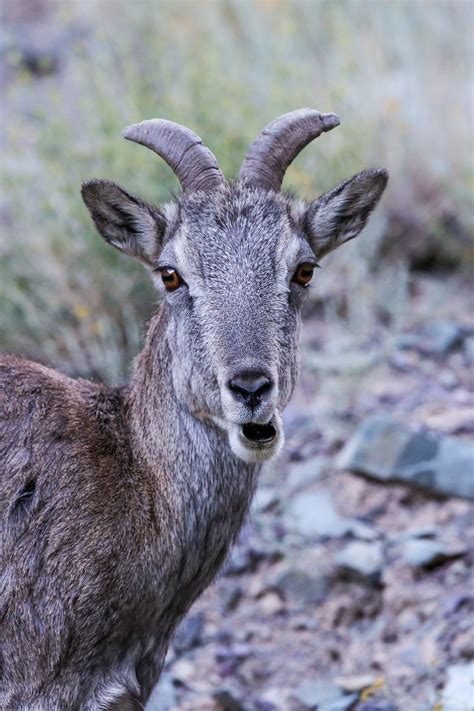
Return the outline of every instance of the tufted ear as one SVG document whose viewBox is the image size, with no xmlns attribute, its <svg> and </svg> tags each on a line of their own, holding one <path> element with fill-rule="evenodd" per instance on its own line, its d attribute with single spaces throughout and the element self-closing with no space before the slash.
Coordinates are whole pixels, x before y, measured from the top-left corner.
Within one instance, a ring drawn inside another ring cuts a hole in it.
<svg viewBox="0 0 474 711">
<path fill-rule="evenodd" d="M 166 223 L 164 216 L 158 209 L 133 196 L 112 182 L 105 180 L 89 180 L 82 185 L 81 193 L 84 201 L 92 217 L 97 229 L 107 242 L 119 250 L 142 261 L 149 266 L 153 265 L 161 249 Z"/>
<path fill-rule="evenodd" d="M 370 169 L 361 172 L 340 184 L 310 204 L 304 218 L 304 230 L 317 258 L 321 258 L 344 243 L 356 237 L 366 224 L 370 214 L 380 198 L 386 186 L 388 179 L 388 172 L 382 169 Z"/>
</svg>

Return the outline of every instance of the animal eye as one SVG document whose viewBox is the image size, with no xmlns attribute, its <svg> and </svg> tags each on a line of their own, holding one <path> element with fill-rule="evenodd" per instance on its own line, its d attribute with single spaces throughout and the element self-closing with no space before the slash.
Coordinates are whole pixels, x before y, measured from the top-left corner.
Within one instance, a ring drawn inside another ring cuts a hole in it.
<svg viewBox="0 0 474 711">
<path fill-rule="evenodd" d="M 311 280 L 313 275 L 314 269 L 314 265 L 308 262 L 306 262 L 299 265 L 293 277 L 293 281 L 297 283 L 302 286 L 307 286 Z"/>
<path fill-rule="evenodd" d="M 170 267 L 165 267 L 160 269 L 162 280 L 165 287 L 169 292 L 176 290 L 182 283 L 182 279 L 178 272 Z"/>
</svg>

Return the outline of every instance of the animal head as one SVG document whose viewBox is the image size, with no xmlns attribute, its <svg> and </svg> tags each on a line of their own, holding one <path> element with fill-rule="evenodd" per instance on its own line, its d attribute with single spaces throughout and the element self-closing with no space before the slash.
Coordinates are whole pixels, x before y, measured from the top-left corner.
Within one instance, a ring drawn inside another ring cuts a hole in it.
<svg viewBox="0 0 474 711">
<path fill-rule="evenodd" d="M 308 204 L 280 192 L 285 171 L 297 154 L 314 138 L 340 124 L 337 116 L 306 109 L 284 115 L 267 126 L 250 147 L 236 181 L 227 183 L 214 157 L 193 132 L 177 124 L 157 118 L 126 128 L 124 136 L 153 150 L 166 161 L 179 177 L 184 193 L 174 202 L 158 208 L 144 202 L 110 181 L 94 180 L 84 183 L 81 193 L 99 232 L 113 247 L 144 262 L 167 304 L 169 313 L 167 338 L 174 355 L 172 373 L 175 392 L 196 416 L 212 421 L 227 432 L 233 453 L 248 463 L 267 459 L 279 451 L 283 441 L 281 414 L 294 389 L 298 367 L 297 352 L 301 307 L 318 260 L 360 232 L 387 184 L 387 171 L 376 169 L 363 171 Z"/>
</svg>

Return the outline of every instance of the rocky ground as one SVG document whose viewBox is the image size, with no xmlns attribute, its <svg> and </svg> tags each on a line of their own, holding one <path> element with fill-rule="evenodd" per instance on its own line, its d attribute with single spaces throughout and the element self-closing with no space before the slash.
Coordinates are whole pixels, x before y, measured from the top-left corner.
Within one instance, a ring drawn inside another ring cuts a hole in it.
<svg viewBox="0 0 474 711">
<path fill-rule="evenodd" d="M 450 299 L 429 318 L 426 311 L 434 282 L 418 280 L 407 332 L 390 343 L 374 334 L 369 345 L 352 351 L 314 314 L 307 320 L 303 350 L 303 371 L 298 390 L 286 414 L 287 446 L 279 462 L 264 472 L 248 522 L 222 575 L 197 603 L 179 629 L 162 678 L 148 707 L 152 711 L 299 711 L 313 709 L 320 711 L 466 711 L 474 705 L 473 577 L 474 419 L 473 373 L 474 323 L 466 307 L 468 290 L 455 288 Z"/>
</svg>

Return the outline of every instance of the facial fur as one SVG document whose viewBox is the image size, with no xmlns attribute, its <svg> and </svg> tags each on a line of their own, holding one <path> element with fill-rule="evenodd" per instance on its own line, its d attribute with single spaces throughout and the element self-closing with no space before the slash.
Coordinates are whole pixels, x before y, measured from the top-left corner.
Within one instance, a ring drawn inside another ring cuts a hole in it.
<svg viewBox="0 0 474 711">
<path fill-rule="evenodd" d="M 300 321 L 299 314 L 306 290 L 293 277 L 300 264 L 312 263 L 357 235 L 362 229 L 386 186 L 387 174 L 382 170 L 366 170 L 352 177 L 308 205 L 284 194 L 240 181 L 228 184 L 223 181 L 208 191 L 198 190 L 183 194 L 176 202 L 161 209 L 147 204 L 108 181 L 92 181 L 83 185 L 83 197 L 101 234 L 116 248 L 141 260 L 151 271 L 156 285 L 165 298 L 170 316 L 166 336 L 173 357 L 172 376 L 176 396 L 195 416 L 214 423 L 227 432 L 232 452 L 246 462 L 254 462 L 269 458 L 278 452 L 283 442 L 281 414 L 293 391 L 297 375 L 297 349 Z M 164 268 L 179 273 L 178 288 L 165 292 L 162 278 Z"/>
<path fill-rule="evenodd" d="M 161 253 L 152 268 L 156 285 L 168 302 L 171 313 L 168 338 L 175 349 L 174 386 L 178 395 L 197 416 L 212 420 L 228 432 L 230 445 L 235 454 L 246 461 L 266 459 L 278 452 L 283 442 L 281 414 L 293 391 L 298 371 L 297 352 L 300 307 L 305 295 L 305 288 L 293 282 L 292 277 L 299 264 L 315 260 L 315 256 L 297 224 L 293 202 L 282 194 L 270 194 L 254 188 L 232 185 L 209 194 L 193 193 L 178 205 Z M 228 385 L 236 373 L 246 371 L 264 373 L 272 383 L 271 390 L 254 408 L 237 401 Z M 240 427 L 247 422 L 266 424 L 272 421 L 278 434 L 270 446 L 250 446 L 241 442 Z M 182 286 L 172 293 L 165 292 L 159 267 L 171 267 L 177 270 L 183 280 Z"/>
</svg>

